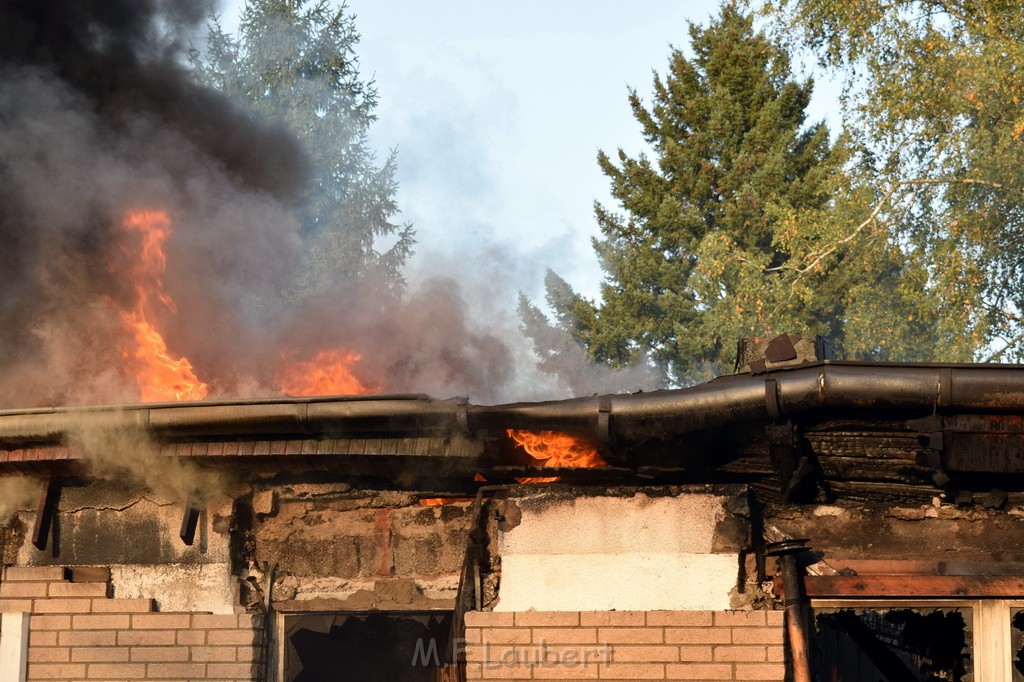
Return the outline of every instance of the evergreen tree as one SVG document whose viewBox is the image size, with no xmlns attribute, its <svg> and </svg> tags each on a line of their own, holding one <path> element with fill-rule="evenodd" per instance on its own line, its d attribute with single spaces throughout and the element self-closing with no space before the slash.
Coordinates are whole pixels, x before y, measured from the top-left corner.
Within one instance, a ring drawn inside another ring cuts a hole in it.
<svg viewBox="0 0 1024 682">
<path fill-rule="evenodd" d="M 299 292 L 316 291 L 347 280 L 371 279 L 397 292 L 404 284 L 400 271 L 414 244 L 412 227 L 392 222 L 398 212 L 394 197 L 396 189 L 394 152 L 379 166 L 368 144 L 368 128 L 376 118 L 377 92 L 372 82 L 361 81 L 355 49 L 360 37 L 345 4 L 333 10 L 326 0 L 246 0 L 237 39 L 225 33 L 216 18 L 210 24 L 206 53 L 193 50 L 189 58 L 198 81 L 224 92 L 264 118 L 281 122 L 301 140 L 311 161 L 311 178 L 302 208 L 302 236 L 307 246 L 308 266 L 296 285 Z M 377 245 L 383 238 L 393 243 L 379 252 Z"/>
<path fill-rule="evenodd" d="M 674 48 L 666 77 L 655 75 L 653 103 L 646 107 L 635 90 L 629 92 L 630 105 L 654 156 L 630 157 L 620 149 L 616 160 L 601 152 L 598 159 L 621 211 L 596 204 L 596 217 L 602 236 L 593 242 L 606 276 L 598 303 L 583 298 L 553 272 L 547 273 L 547 300 L 555 315 L 554 327 L 583 345 L 595 361 L 621 366 L 647 359 L 662 369 L 669 384 L 686 384 L 732 368 L 736 339 L 787 332 L 821 333 L 833 339 L 845 354 L 882 359 L 926 352 L 934 304 L 921 294 L 919 275 L 904 260 L 875 214 L 865 221 L 863 208 L 875 200 L 870 191 L 854 185 L 845 170 L 852 160 L 844 137 L 833 144 L 825 124 L 804 125 L 812 84 L 791 79 L 789 55 L 752 27 L 752 19 L 728 3 L 708 27 L 690 26 L 692 58 Z M 543 362 L 553 368 L 564 348 L 537 307 L 523 298 L 520 314 Z"/>
</svg>

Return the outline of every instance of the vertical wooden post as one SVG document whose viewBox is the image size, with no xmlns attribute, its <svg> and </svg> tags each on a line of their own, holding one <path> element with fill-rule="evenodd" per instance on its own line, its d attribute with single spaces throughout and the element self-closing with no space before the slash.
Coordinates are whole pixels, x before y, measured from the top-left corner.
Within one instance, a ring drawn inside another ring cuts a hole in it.
<svg viewBox="0 0 1024 682">
<path fill-rule="evenodd" d="M 27 663 L 30 614 L 21 612 L 0 613 L 0 682 L 25 682 L 27 675 Z"/>
</svg>

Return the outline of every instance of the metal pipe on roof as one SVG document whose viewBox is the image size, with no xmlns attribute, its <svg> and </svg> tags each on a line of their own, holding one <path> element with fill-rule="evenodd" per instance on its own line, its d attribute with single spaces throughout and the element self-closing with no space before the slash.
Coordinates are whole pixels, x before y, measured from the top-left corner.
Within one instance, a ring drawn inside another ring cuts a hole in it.
<svg viewBox="0 0 1024 682">
<path fill-rule="evenodd" d="M 975 365 L 913 365 L 857 363 L 821 363 L 754 374 L 725 376 L 691 388 L 541 402 L 482 406 L 468 405 L 464 399 L 438 400 L 420 395 L 378 396 L 191 403 L 95 408 L 24 410 L 0 413 L 0 444 L 59 442 L 79 428 L 143 428 L 162 438 L 252 435 L 286 436 L 297 435 L 415 435 L 429 433 L 470 433 L 514 429 L 568 431 L 602 439 L 625 440 L 677 435 L 747 421 L 777 420 L 822 409 L 883 410 L 925 413 L 947 410 L 989 412 L 1024 411 L 1024 366 Z"/>
<path fill-rule="evenodd" d="M 625 439 L 681 434 L 743 421 L 776 420 L 821 409 L 836 408 L 859 410 L 898 410 L 906 412 L 957 411 L 1001 412 L 1024 410 L 1024 367 L 981 365 L 890 365 L 859 363 L 826 363 L 758 374 L 725 376 L 691 388 L 637 394 L 468 408 L 470 430 L 507 428 L 572 431 L 601 437 L 600 416 L 602 399 L 609 403 L 608 432 L 611 437 Z"/>
</svg>

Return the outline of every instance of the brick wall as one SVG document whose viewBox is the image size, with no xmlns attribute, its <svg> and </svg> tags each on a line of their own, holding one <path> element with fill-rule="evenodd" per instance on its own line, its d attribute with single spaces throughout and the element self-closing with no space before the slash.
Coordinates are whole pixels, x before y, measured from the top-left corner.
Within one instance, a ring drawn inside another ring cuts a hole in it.
<svg viewBox="0 0 1024 682">
<path fill-rule="evenodd" d="M 125 680 L 262 680 L 263 639 L 263 617 L 251 614 L 223 615 L 154 612 L 152 600 L 111 598 L 110 580 L 74 582 L 63 567 L 6 567 L 0 585 L 0 612 L 31 612 L 29 629 L 28 680 Z"/>
<path fill-rule="evenodd" d="M 472 612 L 465 614 L 467 675 L 469 680 L 548 679 L 712 680 L 784 680 L 783 613 L 778 611 L 529 612 Z"/>
</svg>

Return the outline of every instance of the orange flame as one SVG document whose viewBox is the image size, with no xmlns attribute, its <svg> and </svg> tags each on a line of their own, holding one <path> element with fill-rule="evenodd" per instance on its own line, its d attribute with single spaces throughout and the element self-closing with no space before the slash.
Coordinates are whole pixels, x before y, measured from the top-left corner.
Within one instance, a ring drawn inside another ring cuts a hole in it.
<svg viewBox="0 0 1024 682">
<path fill-rule="evenodd" d="M 206 397 L 208 389 L 207 384 L 199 380 L 187 358 L 175 358 L 170 355 L 162 335 L 146 317 L 155 300 L 172 312 L 176 309 L 173 301 L 163 288 L 162 274 L 166 268 L 166 256 L 162 247 L 170 233 L 170 221 L 166 211 L 129 211 L 123 221 L 124 228 L 141 236 L 138 258 L 131 272 L 136 294 L 136 303 L 133 311 L 122 313 L 122 320 L 135 345 L 122 353 L 128 367 L 139 385 L 141 402 L 199 400 Z"/>
<path fill-rule="evenodd" d="M 418 501 L 419 505 L 429 507 L 436 507 L 450 504 L 467 503 L 475 502 L 475 498 L 469 497 L 443 497 L 441 498 L 420 498 Z"/>
<path fill-rule="evenodd" d="M 507 433 L 513 440 L 544 467 L 575 468 L 589 468 L 606 466 L 607 462 L 598 454 L 596 445 L 587 439 L 562 432 L 544 430 L 537 432 L 522 430 L 508 429 Z M 558 481 L 558 477 L 534 477 L 530 478 L 516 478 L 519 483 L 542 483 Z"/>
<path fill-rule="evenodd" d="M 280 369 L 275 378 L 276 384 L 284 394 L 297 397 L 365 394 L 379 392 L 379 388 L 369 387 L 353 373 L 353 365 L 362 358 L 359 354 L 343 349 L 320 350 L 311 360 L 289 361 Z"/>
</svg>

